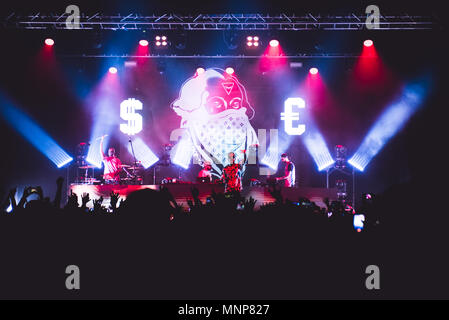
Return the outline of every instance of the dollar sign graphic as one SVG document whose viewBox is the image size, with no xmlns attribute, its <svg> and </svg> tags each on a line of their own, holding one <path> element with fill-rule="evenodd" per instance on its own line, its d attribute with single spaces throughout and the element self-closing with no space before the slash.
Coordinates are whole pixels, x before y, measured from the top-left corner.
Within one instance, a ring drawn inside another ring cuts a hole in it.
<svg viewBox="0 0 449 320">
<path fill-rule="evenodd" d="M 133 98 L 128 99 L 123 101 L 120 105 L 120 117 L 124 120 L 128 122 L 120 124 L 120 131 L 126 134 L 130 135 L 134 135 L 140 132 L 143 128 L 142 121 L 142 116 L 135 111 L 143 109 L 143 105 L 140 101 Z"/>
</svg>

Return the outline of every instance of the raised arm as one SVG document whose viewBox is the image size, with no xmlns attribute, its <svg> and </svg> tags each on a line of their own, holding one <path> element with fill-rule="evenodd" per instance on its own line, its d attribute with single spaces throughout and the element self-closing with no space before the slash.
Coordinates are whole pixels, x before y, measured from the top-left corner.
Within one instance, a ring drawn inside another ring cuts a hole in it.
<svg viewBox="0 0 449 320">
<path fill-rule="evenodd" d="M 241 150 L 241 151 L 243 154 L 243 158 L 244 159 L 240 160 L 239 164 L 242 165 L 246 163 L 247 161 L 247 159 L 246 150 Z"/>
</svg>

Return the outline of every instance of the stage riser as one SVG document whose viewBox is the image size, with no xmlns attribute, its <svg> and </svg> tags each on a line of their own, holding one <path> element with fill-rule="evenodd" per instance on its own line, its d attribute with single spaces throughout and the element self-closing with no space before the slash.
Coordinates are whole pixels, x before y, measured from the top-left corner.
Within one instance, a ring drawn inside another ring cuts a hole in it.
<svg viewBox="0 0 449 320">
<path fill-rule="evenodd" d="M 110 202 L 110 196 L 111 192 L 118 193 L 121 198 L 125 198 L 132 192 L 143 189 L 149 189 L 158 190 L 161 185 L 101 185 L 71 184 L 69 191 L 77 194 L 79 198 L 79 202 L 81 202 L 81 196 L 84 192 L 89 193 L 91 199 L 97 199 L 102 196 L 104 199 L 103 205 L 108 207 Z M 212 192 L 220 193 L 224 193 L 224 186 L 215 184 L 167 184 L 163 186 L 168 188 L 178 204 L 181 205 L 186 209 L 188 208 L 187 200 L 192 200 L 191 188 L 197 188 L 199 192 L 199 199 L 205 204 L 207 197 L 211 196 Z M 296 201 L 300 198 L 307 198 L 314 202 L 321 207 L 325 207 L 324 199 L 328 197 L 331 201 L 337 199 L 337 194 L 336 189 L 316 188 L 281 188 L 281 193 L 284 199 Z M 266 187 L 245 187 L 241 194 L 246 198 L 252 197 L 257 201 L 255 207 L 257 210 L 264 204 L 274 202 L 275 200 Z M 89 209 L 93 206 L 93 203 L 91 200 L 88 204 Z"/>
</svg>

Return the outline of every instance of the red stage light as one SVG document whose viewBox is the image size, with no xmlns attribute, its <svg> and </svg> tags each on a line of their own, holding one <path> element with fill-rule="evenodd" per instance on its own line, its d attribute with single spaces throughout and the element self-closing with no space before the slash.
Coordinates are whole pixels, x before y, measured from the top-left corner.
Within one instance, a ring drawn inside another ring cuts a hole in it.
<svg viewBox="0 0 449 320">
<path fill-rule="evenodd" d="M 114 74 L 118 73 L 117 72 L 117 68 L 113 67 L 110 67 L 109 69 L 109 73 Z"/>
<path fill-rule="evenodd" d="M 139 43 L 140 46 L 148 46 L 148 44 L 149 44 L 147 40 L 140 40 Z"/>
<path fill-rule="evenodd" d="M 253 37 L 252 36 L 248 36 L 247 39 L 247 41 L 252 41 L 253 39 Z"/>
<path fill-rule="evenodd" d="M 159 41 L 157 41 L 156 44 L 156 46 L 161 46 L 161 42 Z"/>
<path fill-rule="evenodd" d="M 48 46 L 53 46 L 54 44 L 54 40 L 50 38 L 46 38 L 48 39 L 45 39 L 45 44 Z"/>
<path fill-rule="evenodd" d="M 232 75 L 234 73 L 234 69 L 231 67 L 227 67 L 229 68 L 225 68 L 227 69 L 225 70 L 227 74 Z"/>
<path fill-rule="evenodd" d="M 364 46 L 367 47 L 369 47 L 373 45 L 373 41 L 371 40 L 365 40 L 364 42 Z"/>
<path fill-rule="evenodd" d="M 279 45 L 279 41 L 277 40 L 271 40 L 269 43 L 270 46 L 273 47 L 277 47 Z"/>
<path fill-rule="evenodd" d="M 258 36 L 254 36 L 253 40 L 257 42 L 258 40 L 259 42 L 259 37 Z"/>
<path fill-rule="evenodd" d="M 318 73 L 318 69 L 314 67 L 309 70 L 310 74 L 314 75 Z"/>
<path fill-rule="evenodd" d="M 253 44 L 252 42 L 248 41 L 247 44 L 247 46 L 251 47 Z"/>
</svg>

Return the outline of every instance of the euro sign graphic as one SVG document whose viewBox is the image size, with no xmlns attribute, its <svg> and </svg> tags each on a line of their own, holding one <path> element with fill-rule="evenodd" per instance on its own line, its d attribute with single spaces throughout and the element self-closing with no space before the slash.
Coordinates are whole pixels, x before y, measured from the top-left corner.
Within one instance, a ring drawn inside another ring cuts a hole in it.
<svg viewBox="0 0 449 320">
<path fill-rule="evenodd" d="M 300 98 L 288 98 L 284 104 L 284 111 L 281 115 L 281 119 L 284 123 L 285 132 L 290 135 L 302 135 L 305 131 L 305 125 L 301 124 L 293 128 L 293 121 L 299 121 L 299 112 L 293 112 L 293 107 L 295 106 L 300 109 L 305 108 L 305 101 Z"/>
<path fill-rule="evenodd" d="M 143 105 L 140 101 L 133 98 L 128 99 L 123 101 L 120 105 L 120 118 L 128 122 L 120 124 L 120 131 L 128 135 L 134 135 L 138 133 L 142 130 L 143 126 L 143 119 L 141 115 L 135 112 L 143 109 Z"/>
</svg>

